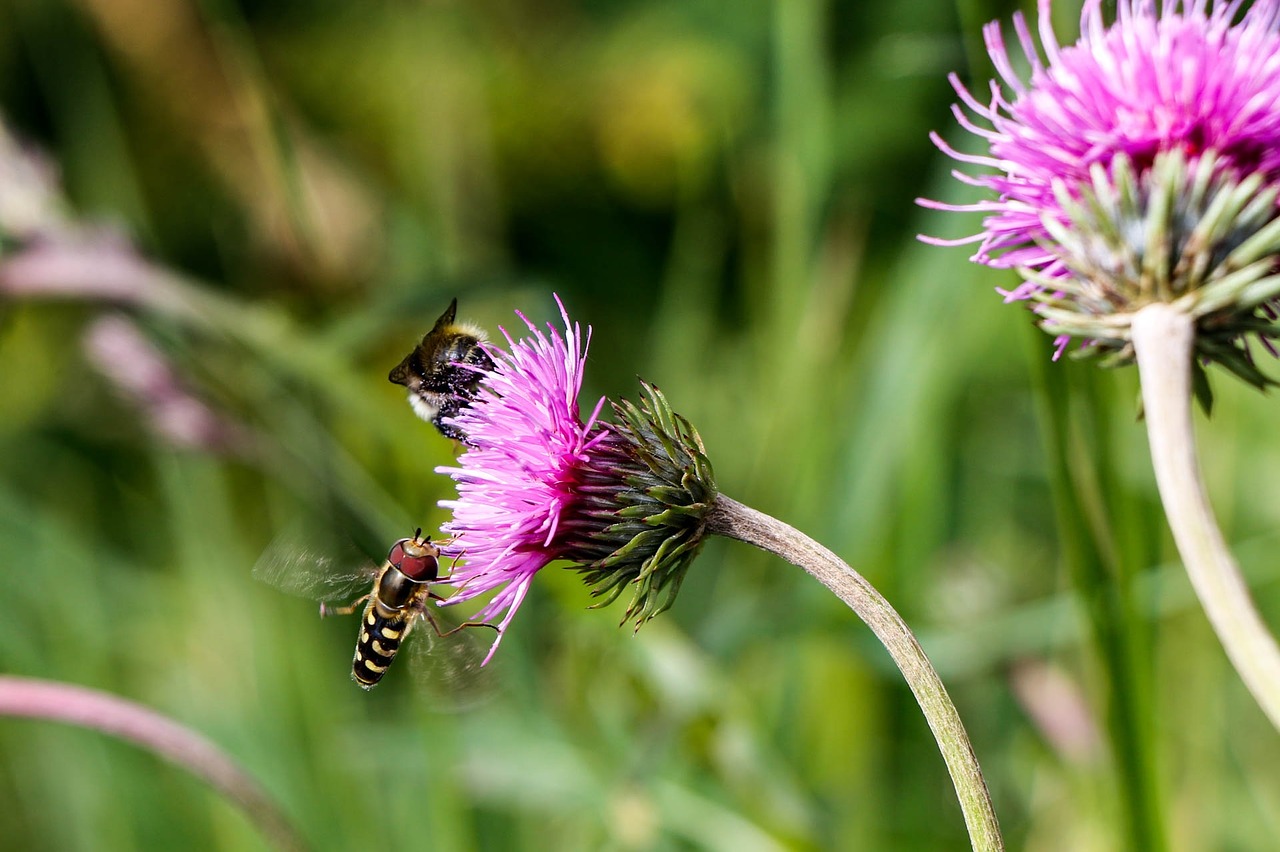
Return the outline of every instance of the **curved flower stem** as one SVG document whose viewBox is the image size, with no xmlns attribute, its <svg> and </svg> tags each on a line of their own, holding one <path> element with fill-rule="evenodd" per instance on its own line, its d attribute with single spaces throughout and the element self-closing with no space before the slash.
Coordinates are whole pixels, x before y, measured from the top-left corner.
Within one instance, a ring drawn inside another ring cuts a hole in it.
<svg viewBox="0 0 1280 852">
<path fill-rule="evenodd" d="M 264 790 L 220 749 L 205 737 L 170 719 L 135 703 L 89 688 L 37 679 L 0 675 L 0 716 L 65 722 L 129 741 L 191 772 L 240 807 L 275 848 L 282 850 L 304 850 L 309 848 L 298 831 Z"/>
<path fill-rule="evenodd" d="M 788 525 L 720 494 L 706 517 L 706 530 L 751 544 L 779 556 L 811 574 L 830 589 L 866 623 L 889 652 L 918 701 L 946 762 L 963 812 L 973 849 L 985 852 L 1005 849 L 990 796 L 966 731 L 940 678 L 903 619 L 868 581 L 828 549 Z"/>
<path fill-rule="evenodd" d="M 1167 304 L 1155 303 L 1140 309 L 1133 318 L 1132 335 L 1141 382 L 1143 402 L 1154 469 L 1166 515 L 1192 584 L 1232 664 L 1275 727 L 1280 730 L 1280 648 L 1256 610 L 1243 577 L 1222 536 L 1209 503 L 1200 471 L 1194 442 L 1191 409 L 1191 366 L 1195 331 L 1193 318 Z"/>
</svg>

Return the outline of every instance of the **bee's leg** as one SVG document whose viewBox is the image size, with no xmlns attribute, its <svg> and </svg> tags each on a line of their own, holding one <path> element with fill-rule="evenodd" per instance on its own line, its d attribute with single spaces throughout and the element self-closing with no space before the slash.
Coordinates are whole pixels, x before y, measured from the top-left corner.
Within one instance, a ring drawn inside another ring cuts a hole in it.
<svg viewBox="0 0 1280 852">
<path fill-rule="evenodd" d="M 466 448 L 467 440 L 466 434 L 452 424 L 445 423 L 445 420 L 457 414 L 460 408 L 455 402 L 447 401 L 438 406 L 435 416 L 430 421 L 443 436 L 453 441 L 455 453 Z"/>
<path fill-rule="evenodd" d="M 320 603 L 320 615 L 322 618 L 334 615 L 349 615 L 355 613 L 372 595 L 366 594 L 349 605 L 341 607 L 329 607 L 323 602 Z"/>
</svg>

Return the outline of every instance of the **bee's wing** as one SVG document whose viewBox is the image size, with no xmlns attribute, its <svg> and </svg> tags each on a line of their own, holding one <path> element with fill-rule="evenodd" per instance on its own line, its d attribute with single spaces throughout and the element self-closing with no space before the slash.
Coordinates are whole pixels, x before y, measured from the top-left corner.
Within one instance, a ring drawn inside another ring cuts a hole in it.
<svg viewBox="0 0 1280 852">
<path fill-rule="evenodd" d="M 367 592 L 378 568 L 351 551 L 336 553 L 333 545 L 299 528 L 280 534 L 265 550 L 253 568 L 253 577 L 292 595 L 323 601 L 344 600 Z"/>
<path fill-rule="evenodd" d="M 434 602 L 427 602 L 415 620 L 408 648 L 401 652 L 407 654 L 410 674 L 418 687 L 427 691 L 432 706 L 446 712 L 458 712 L 485 702 L 495 691 L 497 680 L 493 674 L 494 664 L 482 665 L 496 636 L 494 629 L 483 626 L 464 626 L 452 609 L 437 607 Z M 432 620 L 439 629 L 440 635 L 433 629 Z"/>
</svg>

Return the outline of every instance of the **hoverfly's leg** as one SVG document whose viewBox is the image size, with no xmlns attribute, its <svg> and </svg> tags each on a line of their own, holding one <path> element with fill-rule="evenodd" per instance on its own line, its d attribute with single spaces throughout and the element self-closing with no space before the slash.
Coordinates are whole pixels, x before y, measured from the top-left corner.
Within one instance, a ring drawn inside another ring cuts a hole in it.
<svg viewBox="0 0 1280 852">
<path fill-rule="evenodd" d="M 341 607 L 330 607 L 324 602 L 320 602 L 320 615 L 322 618 L 335 615 L 345 616 L 355 613 L 371 596 L 371 594 L 366 594 L 349 605 Z"/>
<path fill-rule="evenodd" d="M 429 599 L 446 603 L 453 598 L 450 597 L 445 597 L 438 594 L 433 591 L 428 591 L 428 595 Z M 448 584 L 449 578 L 439 578 L 433 583 L 439 583 Z M 456 588 L 455 595 L 465 590 L 466 584 L 463 585 Z"/>
<path fill-rule="evenodd" d="M 457 540 L 457 536 L 448 536 L 432 540 L 432 543 L 441 548 L 446 547 L 452 544 Z M 465 550 L 453 556 L 451 565 L 451 569 L 465 554 Z"/>
<path fill-rule="evenodd" d="M 457 564 L 465 555 L 466 551 L 464 550 L 453 556 L 450 566 L 450 575 L 443 577 L 437 577 L 435 582 L 445 584 L 449 584 L 454 573 L 456 574 Z M 455 538 L 443 539 L 440 542 L 446 545 L 454 542 Z M 458 588 L 460 590 L 466 586 Z"/>
<path fill-rule="evenodd" d="M 442 631 L 432 615 L 428 612 L 424 610 L 422 614 L 424 618 L 431 626 L 437 635 L 442 638 L 450 636 L 466 628 L 477 627 L 486 627 L 498 632 L 498 627 L 487 622 L 475 621 L 471 621 L 463 622 L 446 631 Z"/>
<path fill-rule="evenodd" d="M 480 627 L 484 627 L 492 629 L 498 634 L 499 628 L 491 623 L 478 621 L 469 621 L 461 623 L 449 630 L 444 632 L 436 631 L 441 637 L 447 637 L 456 633 L 466 628 Z"/>
</svg>

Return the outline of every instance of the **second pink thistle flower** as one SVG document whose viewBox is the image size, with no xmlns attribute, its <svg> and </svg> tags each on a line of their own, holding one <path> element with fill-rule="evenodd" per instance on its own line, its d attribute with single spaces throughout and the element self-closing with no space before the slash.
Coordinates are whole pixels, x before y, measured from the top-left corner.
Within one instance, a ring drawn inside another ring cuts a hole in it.
<svg viewBox="0 0 1280 852">
<path fill-rule="evenodd" d="M 1175 540 L 1202 604 L 1237 671 L 1276 727 L 1280 730 L 1280 645 L 1263 621 L 1210 507 L 1195 451 L 1191 406 L 1193 392 L 1208 411 L 1212 399 L 1204 365 L 1217 364 L 1260 389 L 1276 383 L 1254 363 L 1253 339 L 1275 354 L 1280 270 L 1280 0 L 1258 0 L 1245 11 L 1243 2 L 1119 0 L 1114 21 L 1106 22 L 1099 0 L 1085 2 L 1079 41 L 1063 48 L 1052 32 L 1049 0 L 1039 0 L 1039 46 L 1021 15 L 1013 25 L 1031 71 L 1027 80 L 1015 70 L 997 22 L 984 29 L 988 51 L 1002 81 L 991 81 L 988 104 L 951 77 L 962 104 L 953 109 L 958 124 L 988 147 L 984 155 L 963 154 L 933 136 L 940 149 L 957 160 L 992 170 L 977 176 L 955 173 L 958 180 L 992 191 L 997 197 L 968 206 L 922 201 L 937 210 L 984 210 L 983 230 L 959 243 L 979 242 L 973 262 L 1016 270 L 1025 281 L 1005 298 L 1032 300 L 1042 328 L 1057 337 L 1059 355 L 1071 337 L 1086 340 L 1080 354 L 1105 356 L 1104 365 L 1137 363 L 1156 479 Z"/>
<path fill-rule="evenodd" d="M 1275 261 L 1280 249 L 1280 233 L 1274 225 L 1280 179 L 1280 2 L 1260 0 L 1241 13 L 1241 2 L 1119 0 L 1114 22 L 1106 22 L 1099 0 L 1085 2 L 1077 43 L 1060 46 L 1051 27 L 1051 0 L 1039 0 L 1039 46 L 1028 23 L 1018 14 L 1013 27 L 1031 73 L 1019 74 L 997 22 L 983 29 L 987 48 L 1000 77 L 976 92 L 950 77 L 962 104 L 953 108 L 957 123 L 983 143 L 987 151 L 973 155 L 953 149 L 934 133 L 934 143 L 956 160 L 991 170 L 978 175 L 954 174 L 961 181 L 990 190 L 996 197 L 965 206 L 922 200 L 935 209 L 986 212 L 981 232 L 953 243 L 979 243 L 973 262 L 1019 271 L 1025 282 L 1005 295 L 1007 300 L 1033 300 L 1044 329 L 1057 337 L 1059 354 L 1071 336 L 1092 342 L 1082 353 L 1110 355 L 1112 364 L 1133 361 L 1131 319 L 1145 304 L 1170 303 L 1197 322 L 1196 353 L 1260 387 L 1269 382 L 1253 365 L 1245 338 L 1277 336 L 1266 304 L 1280 293 Z"/>
</svg>

